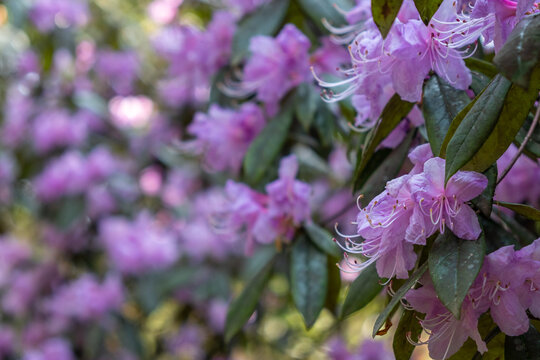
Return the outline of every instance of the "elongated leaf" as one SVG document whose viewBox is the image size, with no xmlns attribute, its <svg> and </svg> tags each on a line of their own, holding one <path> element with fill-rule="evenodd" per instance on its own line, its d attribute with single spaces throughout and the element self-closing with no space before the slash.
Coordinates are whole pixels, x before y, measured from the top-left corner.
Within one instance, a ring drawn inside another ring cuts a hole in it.
<svg viewBox="0 0 540 360">
<path fill-rule="evenodd" d="M 313 121 L 318 104 L 321 100 L 320 101 L 320 96 L 313 88 L 310 84 L 305 83 L 300 85 L 297 89 L 296 93 L 295 106 L 295 110 L 296 116 L 306 131 L 310 128 Z"/>
<path fill-rule="evenodd" d="M 335 244 L 333 240 L 333 236 L 325 229 L 312 222 L 304 225 L 304 229 L 305 229 L 308 236 L 311 240 L 318 248 L 326 253 L 331 256 L 337 258 L 341 257 L 342 253 L 339 247 Z"/>
<path fill-rule="evenodd" d="M 353 182 L 353 193 L 363 187 L 366 182 L 392 152 L 392 149 L 387 148 L 383 148 L 375 152 L 361 173 L 356 171 L 354 175 Z"/>
<path fill-rule="evenodd" d="M 521 360 L 525 359 L 530 360 L 540 360 L 540 334 L 534 326 L 530 325 L 529 330 L 525 334 L 518 336 L 506 336 L 505 343 L 505 352 L 504 350 L 505 360 Z"/>
<path fill-rule="evenodd" d="M 373 300 L 381 291 L 383 287 L 380 284 L 375 264 L 372 264 L 360 273 L 350 286 L 344 303 L 341 312 L 341 318 L 344 318 L 363 308 Z"/>
<path fill-rule="evenodd" d="M 478 207 L 483 214 L 488 217 L 490 216 L 492 211 L 493 199 L 495 191 L 498 172 L 497 169 L 497 164 L 495 163 L 487 170 L 484 173 L 488 180 L 488 184 L 486 188 L 478 197 L 472 200 L 473 204 Z"/>
<path fill-rule="evenodd" d="M 407 156 L 408 150 L 416 132 L 415 131 L 411 131 L 398 147 L 394 149 L 386 159 L 382 163 L 369 177 L 361 189 L 361 193 L 363 196 L 362 202 L 365 204 L 372 200 L 377 195 L 384 190 L 386 183 L 397 176 Z"/>
<path fill-rule="evenodd" d="M 245 156 L 243 165 L 244 171 L 245 181 L 250 184 L 256 184 L 261 178 L 270 165 L 278 155 L 285 141 L 292 122 L 292 108 L 290 104 L 286 104 L 277 116 L 270 120 L 266 126 L 251 144 Z"/>
<path fill-rule="evenodd" d="M 270 278 L 275 258 L 275 256 L 270 258 L 266 264 L 260 270 L 246 285 L 241 294 L 230 304 L 227 315 L 225 329 L 225 339 L 228 343 L 232 338 L 244 325 L 249 319 L 253 313 L 260 297 L 267 283 Z"/>
<path fill-rule="evenodd" d="M 531 206 L 523 204 L 509 203 L 508 202 L 496 201 L 496 205 L 504 207 L 509 209 L 523 216 L 533 220 L 536 221 L 540 221 L 540 210 L 537 209 Z"/>
<path fill-rule="evenodd" d="M 442 2 L 442 0 L 414 0 L 414 3 L 421 17 L 423 22 L 428 25 L 430 20 L 437 10 Z"/>
<path fill-rule="evenodd" d="M 473 57 L 465 58 L 465 62 L 467 66 L 470 70 L 479 72 L 489 77 L 490 78 L 494 77 L 498 72 L 498 71 L 497 67 L 490 62 L 479 59 Z"/>
<path fill-rule="evenodd" d="M 508 228 L 520 246 L 525 246 L 530 244 L 538 237 L 522 225 L 511 216 L 501 211 L 497 208 L 494 208 L 493 211 L 500 219 L 503 224 Z"/>
<path fill-rule="evenodd" d="M 396 360 L 409 360 L 415 348 L 416 347 L 407 340 L 407 334 L 409 334 L 411 339 L 417 342 L 422 331 L 422 327 L 418 318 L 419 314 L 414 311 L 407 311 L 405 310 L 401 317 L 393 339 L 393 349 Z"/>
<path fill-rule="evenodd" d="M 529 88 L 529 80 L 532 70 L 540 61 L 540 31 L 540 14 L 524 17 L 517 25 L 512 32 L 502 48 L 497 54 L 493 60 L 503 74 L 517 84 L 525 88 Z"/>
<path fill-rule="evenodd" d="M 400 9 L 403 0 L 371 0 L 371 6 L 373 18 L 375 23 L 379 29 L 384 39 L 390 30 L 393 23 Z"/>
<path fill-rule="evenodd" d="M 423 113 L 428 137 L 431 148 L 434 155 L 438 157 L 443 142 L 452 121 L 466 105 L 471 102 L 465 91 L 456 89 L 439 77 L 434 74 L 426 83 L 424 89 Z"/>
<path fill-rule="evenodd" d="M 340 269 L 336 266 L 336 261 L 340 260 L 331 256 L 327 256 L 328 285 L 326 297 L 324 306 L 329 310 L 336 316 L 338 316 L 338 306 L 337 306 L 341 288 L 341 276 Z"/>
<path fill-rule="evenodd" d="M 328 276 L 327 269 L 327 260 L 325 255 L 304 236 L 300 236 L 297 240 L 292 249 L 290 275 L 291 279 L 292 295 L 296 307 L 303 316 L 306 327 L 309 328 L 313 325 L 324 306 L 326 296 Z"/>
<path fill-rule="evenodd" d="M 487 139 L 495 126 L 504 103 L 504 100 L 511 84 L 507 79 L 498 74 L 494 79 L 465 116 L 448 144 L 446 152 L 446 181 L 470 160 L 476 153 Z"/>
<path fill-rule="evenodd" d="M 481 268 L 485 253 L 485 240 L 483 234 L 475 241 L 459 239 L 447 229 L 445 233 L 438 236 L 433 245 L 428 258 L 430 274 L 434 284 L 435 289 L 440 300 L 452 313 L 456 318 L 460 318 L 461 305 L 469 289 Z"/>
<path fill-rule="evenodd" d="M 479 172 L 483 172 L 500 158 L 511 144 L 527 118 L 530 109 L 533 105 L 538 96 L 538 88 L 540 88 L 540 67 L 533 73 L 531 90 L 527 91 L 517 85 L 513 84 L 507 94 L 501 112 L 495 125 L 488 137 L 480 148 L 463 168 L 466 170 L 471 170 Z"/>
<path fill-rule="evenodd" d="M 377 333 L 386 321 L 389 316 L 400 301 L 406 294 L 416 283 L 425 272 L 428 267 L 428 262 L 425 262 L 417 269 L 401 287 L 397 290 L 387 306 L 385 308 L 379 315 L 375 322 L 374 327 L 372 332 L 372 336 L 375 337 Z"/>
<path fill-rule="evenodd" d="M 325 28 L 321 20 L 325 19 L 333 26 L 339 27 L 347 24 L 343 15 L 338 12 L 335 5 L 337 5 L 340 9 L 347 10 L 351 8 L 354 4 L 349 1 L 343 0 L 297 0 L 303 11 L 321 28 Z"/>
<path fill-rule="evenodd" d="M 391 132 L 399 124 L 402 119 L 406 117 L 411 110 L 414 104 L 409 102 L 403 101 L 398 94 L 395 94 L 389 101 L 385 107 L 375 128 L 371 131 L 361 157 L 358 161 L 360 162 L 356 171 L 359 175 L 363 171 L 377 147 Z"/>
<path fill-rule="evenodd" d="M 519 248 L 519 244 L 515 237 L 515 235 L 510 233 L 503 227 L 499 224 L 487 217 L 483 216 L 479 216 L 479 220 L 482 228 L 484 232 L 484 236 L 486 240 L 486 255 L 504 246 L 513 245 Z"/>
<path fill-rule="evenodd" d="M 289 0 L 273 0 L 262 6 L 253 13 L 241 20 L 235 33 L 232 45 L 232 64 L 238 64 L 247 54 L 251 38 L 257 35 L 273 35 L 279 28 L 287 12 L 289 5 Z"/>
</svg>

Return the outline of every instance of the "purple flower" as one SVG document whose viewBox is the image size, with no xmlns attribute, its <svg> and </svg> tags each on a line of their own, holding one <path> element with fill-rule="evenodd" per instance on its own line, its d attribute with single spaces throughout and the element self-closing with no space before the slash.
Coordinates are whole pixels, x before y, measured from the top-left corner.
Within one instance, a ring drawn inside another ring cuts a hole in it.
<svg viewBox="0 0 540 360">
<path fill-rule="evenodd" d="M 257 99 L 264 102 L 270 115 L 277 113 L 277 105 L 281 99 L 290 89 L 310 79 L 309 68 L 309 54 L 310 40 L 292 24 L 286 24 L 276 38 L 265 36 L 256 36 L 251 39 L 249 48 L 252 54 L 245 67 L 241 83 L 235 84 L 229 84 L 228 88 L 224 89 L 230 96 L 244 96 L 256 92 Z"/>
<path fill-rule="evenodd" d="M 29 15 L 35 26 L 42 32 L 47 32 L 52 31 L 56 26 L 63 28 L 74 26 L 83 26 L 89 21 L 89 10 L 86 0 L 36 0 L 32 6 Z"/>
<path fill-rule="evenodd" d="M 166 268 L 173 264 L 177 259 L 179 255 L 177 240 L 168 230 L 162 227 L 146 213 L 140 213 L 133 222 L 121 217 L 112 217 L 102 220 L 99 225 L 99 233 L 102 243 L 113 266 L 117 268 L 124 274 L 139 274 L 145 271 L 157 270 Z"/>
<path fill-rule="evenodd" d="M 310 62 L 315 72 L 319 74 L 335 74 L 343 64 L 347 63 L 349 59 L 349 55 L 346 49 L 342 46 L 336 45 L 328 36 L 321 39 L 322 45 L 311 55 Z"/>
<path fill-rule="evenodd" d="M 70 346 L 68 342 L 61 338 L 51 338 L 42 343 L 38 348 L 30 350 L 26 350 L 21 360 L 74 360 L 75 358 L 73 354 Z"/>
<path fill-rule="evenodd" d="M 260 6 L 268 2 L 268 0 L 224 0 L 225 4 L 230 8 L 232 12 L 241 16 L 245 15 L 256 10 Z"/>
<path fill-rule="evenodd" d="M 188 128 L 188 132 L 196 137 L 195 146 L 204 153 L 204 159 L 210 170 L 217 171 L 222 171 L 228 168 L 235 173 L 239 171 L 245 154 L 250 144 L 262 129 L 265 124 L 264 116 L 259 107 L 251 103 L 244 103 L 237 111 L 222 108 L 217 105 L 212 105 L 209 110 L 208 114 L 198 113 L 195 115 L 194 120 Z"/>
<path fill-rule="evenodd" d="M 468 298 L 463 302 L 460 319 L 456 319 L 452 313 L 442 304 L 438 298 L 429 276 L 424 276 L 421 282 L 423 284 L 422 288 L 409 290 L 405 298 L 412 308 L 417 311 L 425 314 L 424 319 L 420 321 L 424 331 L 430 335 L 428 341 L 417 343 L 416 345 L 428 344 L 429 354 L 431 358 L 438 360 L 446 359 L 458 351 L 469 337 L 474 340 L 480 353 L 487 351 L 487 348 L 478 330 L 478 318 L 482 312 L 476 309 Z"/>
<path fill-rule="evenodd" d="M 412 221 L 423 226 L 416 226 L 414 231 L 408 235 L 414 237 L 421 236 L 423 238 L 432 234 L 438 229 L 442 234 L 447 226 L 457 236 L 463 239 L 476 240 L 480 234 L 481 230 L 476 214 L 466 203 L 481 194 L 487 185 L 487 179 L 483 174 L 467 171 L 460 171 L 453 175 L 445 186 L 444 182 L 445 172 L 445 160 L 440 158 L 434 158 L 427 161 L 424 165 L 424 172 L 411 178 L 410 183 L 411 189 L 417 204 Z"/>
<path fill-rule="evenodd" d="M 95 66 L 95 70 L 99 78 L 108 83 L 114 90 L 117 94 L 125 96 L 131 93 L 133 89 L 133 85 L 137 77 L 139 69 L 139 61 L 135 52 L 129 51 L 120 52 L 114 51 L 100 51 L 97 55 L 97 60 Z"/>
<path fill-rule="evenodd" d="M 114 310 L 118 310 L 124 301 L 123 287 L 119 277 L 108 276 L 102 284 L 91 274 L 85 274 L 76 280 L 59 288 L 50 300 L 47 301 L 46 306 L 49 312 L 54 316 L 71 318 L 82 321 L 93 321 L 102 317 L 108 312 Z"/>
<path fill-rule="evenodd" d="M 82 144 L 86 139 L 88 132 L 87 124 L 79 118 L 73 117 L 64 109 L 50 109 L 41 113 L 33 120 L 34 124 L 33 129 L 33 143 L 36 150 L 40 153 L 45 153 L 57 147 L 68 146 L 76 146 Z"/>
</svg>

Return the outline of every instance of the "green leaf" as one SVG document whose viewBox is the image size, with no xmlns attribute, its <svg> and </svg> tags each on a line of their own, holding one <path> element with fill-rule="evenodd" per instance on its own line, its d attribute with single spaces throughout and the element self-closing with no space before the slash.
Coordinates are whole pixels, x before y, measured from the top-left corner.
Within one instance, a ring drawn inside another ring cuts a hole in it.
<svg viewBox="0 0 540 360">
<path fill-rule="evenodd" d="M 327 104 L 323 101 L 319 101 L 319 105 L 314 119 L 314 124 L 315 128 L 324 147 L 329 147 L 333 144 L 334 140 L 334 135 L 336 127 L 336 119 L 334 114 L 330 110 Z"/>
<path fill-rule="evenodd" d="M 365 307 L 368 304 L 382 291 L 383 287 L 379 282 L 379 277 L 374 263 L 360 272 L 357 278 L 351 283 L 341 311 L 341 317 L 342 319 Z"/>
<path fill-rule="evenodd" d="M 415 348 L 416 347 L 407 340 L 407 334 L 410 334 L 410 338 L 414 341 L 418 341 L 422 331 L 422 327 L 417 317 L 421 315 L 414 311 L 408 311 L 404 310 L 402 314 L 397 328 L 394 335 L 393 344 L 393 349 L 396 360 L 409 360 Z"/>
<path fill-rule="evenodd" d="M 339 247 L 335 244 L 333 240 L 333 236 L 325 229 L 312 222 L 311 223 L 307 223 L 303 226 L 308 236 L 315 245 L 322 251 L 333 257 L 337 258 L 341 257 L 342 253 Z"/>
<path fill-rule="evenodd" d="M 509 229 L 510 233 L 514 237 L 521 247 L 530 244 L 538 237 L 522 225 L 512 216 L 507 215 L 506 213 L 501 211 L 497 208 L 494 208 L 493 211 L 505 226 L 505 227 Z"/>
<path fill-rule="evenodd" d="M 280 27 L 286 15 L 289 5 L 289 0 L 274 0 L 257 9 L 256 11 L 242 19 L 238 25 L 233 40 L 231 53 L 233 54 L 231 62 L 235 65 L 239 63 L 244 57 L 248 51 L 251 38 L 257 35 L 273 35 Z"/>
<path fill-rule="evenodd" d="M 438 9 L 443 0 L 414 0 L 414 3 L 423 21 L 427 26 L 432 17 Z"/>
<path fill-rule="evenodd" d="M 452 313 L 456 318 L 460 318 L 461 305 L 470 287 L 474 281 L 482 265 L 485 253 L 485 241 L 483 233 L 476 241 L 459 239 L 448 228 L 445 233 L 438 236 L 433 245 L 430 251 L 428 260 L 430 273 L 435 289 L 440 300 Z"/>
<path fill-rule="evenodd" d="M 465 170 L 470 170 L 479 172 L 483 172 L 500 158 L 512 143 L 527 118 L 530 109 L 534 104 L 538 95 L 538 89 L 540 86 L 540 68 L 534 72 L 532 82 L 534 90 L 527 91 L 517 85 L 513 84 L 507 94 L 502 109 L 494 127 L 489 135 L 480 148 L 468 162 L 464 167 Z"/>
<path fill-rule="evenodd" d="M 495 163 L 487 170 L 484 173 L 488 180 L 488 185 L 480 195 L 476 198 L 471 200 L 472 203 L 479 208 L 482 213 L 486 216 L 489 217 L 492 211 L 493 199 L 495 191 L 498 172 L 497 169 L 497 164 Z"/>
<path fill-rule="evenodd" d="M 403 101 L 398 94 L 394 94 L 384 108 L 375 128 L 371 131 L 369 136 L 366 140 L 367 142 L 361 157 L 357 160 L 361 162 L 357 167 L 356 173 L 361 174 L 364 169 L 371 158 L 377 147 L 396 127 L 400 122 L 404 118 L 408 115 L 414 105 L 413 103 Z"/>
<path fill-rule="evenodd" d="M 402 4 L 403 0 L 371 0 L 371 6 L 373 18 L 375 23 L 379 29 L 384 39 L 390 30 L 393 23 L 399 11 Z"/>
<path fill-rule="evenodd" d="M 523 204 L 511 203 L 499 201 L 495 201 L 495 204 L 509 209 L 517 213 L 518 214 L 528 218 L 535 221 L 540 221 L 540 210 L 528 205 Z"/>
<path fill-rule="evenodd" d="M 246 153 L 243 164 L 245 181 L 252 185 L 258 182 L 278 155 L 287 137 L 292 121 L 292 108 L 290 104 L 286 104 L 278 115 L 269 121 L 266 126 L 250 145 Z"/>
<path fill-rule="evenodd" d="M 435 74 L 426 83 L 424 87 L 424 97 L 422 110 L 423 112 L 428 137 L 431 148 L 434 155 L 438 156 L 440 152 L 442 144 L 452 121 L 466 105 L 471 102 L 465 91 L 456 89 Z"/>
<path fill-rule="evenodd" d="M 296 93 L 295 106 L 295 112 L 296 116 L 302 125 L 304 130 L 308 131 L 313 121 L 318 104 L 321 100 L 320 99 L 320 95 L 316 92 L 311 84 L 304 83 L 300 85 L 297 89 Z"/>
<path fill-rule="evenodd" d="M 328 285 L 328 287 L 324 306 L 329 310 L 337 317 L 338 304 L 338 300 L 340 295 L 341 287 L 341 274 L 340 270 L 336 264 L 337 259 L 331 256 L 327 256 Z"/>
<path fill-rule="evenodd" d="M 537 159 L 540 158 L 540 128 L 538 125 L 533 132 L 526 145 L 524 151 L 527 155 L 533 159 Z M 518 147 L 522 144 L 532 124 L 534 116 L 530 113 L 527 119 L 522 127 L 519 131 L 515 138 L 515 142 Z"/>
<path fill-rule="evenodd" d="M 335 5 L 344 10 L 348 10 L 354 5 L 350 1 L 338 0 L 297 0 L 302 9 L 320 28 L 324 28 L 322 21 L 324 19 L 331 25 L 337 27 L 347 25 L 347 23 L 343 15 L 338 12 Z"/>
<path fill-rule="evenodd" d="M 375 152 L 362 171 L 358 172 L 359 166 L 355 171 L 353 182 L 353 193 L 354 193 L 363 187 L 366 182 L 381 165 L 388 156 L 392 153 L 392 149 L 387 148 L 383 148 Z"/>
<path fill-rule="evenodd" d="M 507 79 L 498 74 L 492 81 L 486 90 L 482 94 L 462 120 L 452 138 L 448 144 L 446 152 L 446 181 L 468 162 L 482 146 L 489 136 L 496 124 L 500 113 L 503 106 L 506 95 L 510 88 L 511 84 Z"/>
<path fill-rule="evenodd" d="M 510 79 L 515 83 L 525 88 L 529 88 L 529 81 L 532 70 L 540 60 L 540 30 L 540 14 L 525 17 L 518 23 L 501 49 L 497 54 L 493 60 L 494 62 L 504 75 Z"/>
<path fill-rule="evenodd" d="M 119 318 L 120 326 L 117 333 L 119 337 L 121 343 L 123 347 L 131 352 L 137 356 L 137 358 L 144 358 L 145 353 L 145 349 L 142 341 L 138 326 L 132 322 L 124 318 Z"/>
<path fill-rule="evenodd" d="M 386 321 L 389 316 L 393 311 L 400 301 L 406 294 L 416 283 L 425 272 L 428 267 L 428 262 L 425 262 L 417 269 L 401 287 L 397 290 L 392 298 L 389 303 L 376 319 L 372 333 L 372 337 L 375 337 L 377 333 Z"/>
<path fill-rule="evenodd" d="M 486 241 L 486 255 L 504 246 L 513 245 L 519 248 L 519 244 L 516 239 L 514 234 L 508 232 L 504 227 L 490 219 L 489 217 L 479 216 L 480 224 L 483 230 Z"/>
<path fill-rule="evenodd" d="M 531 324 L 528 331 L 525 334 L 517 336 L 506 336 L 505 343 L 505 352 L 504 350 L 505 360 L 521 360 L 525 359 L 530 360 L 536 360 L 540 359 L 540 333 Z"/>
<path fill-rule="evenodd" d="M 292 293 L 293 300 L 296 307 L 303 316 L 306 327 L 309 328 L 313 325 L 324 306 L 325 302 L 328 283 L 327 262 L 326 255 L 311 243 L 305 236 L 301 235 L 296 241 L 292 248 L 290 273 Z"/>
<path fill-rule="evenodd" d="M 362 201 L 364 203 L 368 203 L 376 196 L 383 191 L 387 182 L 396 177 L 402 167 L 415 134 L 415 131 L 411 131 L 398 147 L 394 149 L 386 159 L 372 172 L 360 191 L 363 196 Z"/>
<path fill-rule="evenodd" d="M 499 73 L 497 67 L 490 62 L 472 57 L 470 57 L 465 59 L 466 66 L 472 71 L 476 71 L 485 75 L 490 78 L 492 78 Z"/>
<path fill-rule="evenodd" d="M 241 294 L 230 304 L 226 318 L 225 333 L 225 339 L 228 343 L 232 338 L 244 325 L 249 319 L 255 310 L 257 303 L 271 276 L 275 255 L 267 260 L 268 261 L 251 279 L 245 286 Z"/>
</svg>

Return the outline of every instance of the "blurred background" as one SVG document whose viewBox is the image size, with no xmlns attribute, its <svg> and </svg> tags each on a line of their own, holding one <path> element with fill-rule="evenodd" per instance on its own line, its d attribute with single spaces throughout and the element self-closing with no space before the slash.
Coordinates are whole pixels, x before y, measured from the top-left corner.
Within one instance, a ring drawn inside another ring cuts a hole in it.
<svg viewBox="0 0 540 360">
<path fill-rule="evenodd" d="M 227 179 L 237 177 L 234 171 L 214 171 L 186 130 L 196 111 L 204 111 L 221 96 L 215 88 L 221 67 L 229 61 L 231 39 L 238 19 L 264 1 L 114 0 L 6 0 L 0 4 L 0 359 L 52 360 L 95 359 L 392 359 L 388 336 L 370 341 L 371 326 L 385 301 L 375 301 L 360 312 L 339 324 L 328 306 L 309 332 L 291 302 L 287 266 L 278 262 L 258 308 L 241 334 L 226 344 L 223 333 L 228 303 L 241 291 L 251 273 L 274 246 L 262 247 L 247 259 L 239 239 L 218 226 L 227 203 L 222 190 Z M 352 172 L 343 147 L 338 141 L 326 147 L 331 165 L 300 161 L 300 176 L 317 188 L 325 205 L 319 211 L 328 217 L 351 201 L 350 190 L 339 191 Z M 327 266 L 336 279 L 335 298 L 343 297 L 343 287 L 355 277 L 340 273 L 333 262 Z M 292 21 L 305 27 L 302 13 L 293 11 Z M 355 210 L 344 215 L 342 219 L 354 219 Z"/>
</svg>

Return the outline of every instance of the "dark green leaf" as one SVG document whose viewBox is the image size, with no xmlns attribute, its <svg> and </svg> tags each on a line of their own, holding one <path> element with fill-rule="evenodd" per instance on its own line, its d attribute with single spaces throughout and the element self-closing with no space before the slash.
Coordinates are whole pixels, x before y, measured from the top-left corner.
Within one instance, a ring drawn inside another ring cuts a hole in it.
<svg viewBox="0 0 540 360">
<path fill-rule="evenodd" d="M 333 240 L 333 236 L 325 229 L 312 222 L 304 225 L 307 234 L 311 240 L 318 248 L 326 253 L 331 256 L 337 258 L 341 257 L 342 253 L 339 247 L 335 244 Z"/>
<path fill-rule="evenodd" d="M 418 341 L 422 331 L 422 327 L 417 317 L 421 315 L 414 311 L 404 311 L 402 314 L 397 328 L 394 335 L 393 344 L 393 349 L 396 360 L 409 360 L 415 348 L 416 347 L 407 340 L 407 333 L 413 341 Z"/>
<path fill-rule="evenodd" d="M 530 244 L 538 237 L 530 231 L 525 227 L 518 222 L 513 216 L 510 216 L 496 208 L 494 208 L 493 211 L 500 219 L 504 225 L 510 232 L 518 242 L 521 247 Z"/>
<path fill-rule="evenodd" d="M 257 35 L 273 35 L 279 28 L 287 12 L 289 5 L 289 0 L 274 0 L 262 6 L 253 13 L 241 20 L 234 35 L 232 46 L 232 52 L 233 56 L 231 60 L 233 64 L 238 64 L 244 57 L 247 54 L 251 38 Z"/>
<path fill-rule="evenodd" d="M 303 316 L 306 327 L 309 328 L 313 325 L 324 306 L 328 284 L 327 261 L 326 256 L 304 236 L 300 236 L 292 248 L 290 274 L 291 281 L 292 295 L 296 307 Z"/>
<path fill-rule="evenodd" d="M 475 71 L 471 71 L 472 81 L 470 86 L 473 91 L 475 95 L 475 96 L 481 93 L 487 86 L 491 80 L 491 78 L 481 73 Z"/>
<path fill-rule="evenodd" d="M 353 282 L 351 283 L 341 311 L 341 318 L 344 318 L 363 308 L 368 304 L 379 294 L 380 294 L 383 287 L 379 282 L 379 277 L 374 263 L 363 270 Z"/>
<path fill-rule="evenodd" d="M 334 114 L 330 110 L 327 104 L 322 101 L 319 101 L 319 105 L 314 119 L 314 125 L 316 130 L 323 145 L 323 146 L 328 147 L 332 145 L 334 140 L 334 134 L 336 127 L 336 119 Z"/>
<path fill-rule="evenodd" d="M 423 113 L 428 137 L 432 151 L 435 156 L 439 155 L 442 144 L 452 121 L 459 113 L 470 101 L 468 96 L 465 91 L 456 89 L 439 77 L 434 74 L 426 83 L 424 87 Z"/>
<path fill-rule="evenodd" d="M 446 181 L 470 160 L 482 146 L 489 136 L 496 124 L 503 105 L 507 93 L 510 88 L 511 84 L 507 79 L 500 75 L 497 75 L 462 120 L 452 138 L 448 144 L 446 152 Z"/>
<path fill-rule="evenodd" d="M 265 266 L 276 256 L 277 252 L 275 245 L 273 244 L 270 245 L 258 247 L 254 254 L 248 257 L 244 263 L 241 275 L 242 280 L 248 282 L 255 276 L 260 273 Z"/>
<path fill-rule="evenodd" d="M 407 156 L 408 150 L 416 132 L 411 130 L 407 136 L 398 147 L 393 150 L 388 157 L 384 160 L 380 166 L 376 168 L 362 187 L 361 190 L 361 194 L 363 195 L 362 202 L 367 203 L 371 201 L 375 196 L 384 190 L 386 183 L 397 176 Z"/>
<path fill-rule="evenodd" d="M 404 118 L 408 115 L 414 105 L 413 103 L 403 101 L 398 94 L 395 94 L 386 105 L 374 129 L 371 131 L 369 136 L 366 140 L 367 142 L 361 157 L 357 160 L 361 162 L 357 168 L 356 172 L 361 174 L 378 146 L 396 127 L 400 122 Z"/>
<path fill-rule="evenodd" d="M 121 318 L 120 323 L 120 327 L 118 333 L 119 338 L 121 343 L 124 348 L 128 350 L 132 353 L 137 355 L 137 358 L 144 358 L 145 353 L 143 344 L 142 343 L 141 335 L 137 326 L 133 323 L 127 319 Z"/>
<path fill-rule="evenodd" d="M 493 60 L 503 74 L 517 84 L 525 88 L 529 88 L 529 81 L 531 73 L 536 64 L 538 64 L 540 59 L 540 14 L 524 17 L 516 26 L 502 48 L 497 54 Z"/>
<path fill-rule="evenodd" d="M 518 132 L 527 118 L 529 111 L 538 96 L 538 89 L 531 90 L 527 91 L 517 85 L 513 84 L 507 94 L 500 114 L 489 136 L 479 149 L 463 168 L 466 170 L 471 170 L 479 172 L 483 172 L 499 159 L 512 143 Z M 540 68 L 534 72 L 532 84 L 540 86 Z"/>
<path fill-rule="evenodd" d="M 528 205 L 504 202 L 500 201 L 496 201 L 495 204 L 509 209 L 523 216 L 536 221 L 540 221 L 540 210 Z"/>
<path fill-rule="evenodd" d="M 320 95 L 316 92 L 311 84 L 304 83 L 299 86 L 296 91 L 295 110 L 296 116 L 306 131 L 310 128 L 314 118 L 318 103 L 320 102 Z"/>
<path fill-rule="evenodd" d="M 431 249 L 428 258 L 430 274 L 434 284 L 435 289 L 440 300 L 452 313 L 459 320 L 462 303 L 470 287 L 474 281 L 482 265 L 485 253 L 485 241 L 483 233 L 476 241 L 459 239 L 452 232 L 447 229 L 445 233 L 438 236 Z"/>
<path fill-rule="evenodd" d="M 228 343 L 232 338 L 244 325 L 249 319 L 253 313 L 261 295 L 266 286 L 271 276 L 275 256 L 272 256 L 268 261 L 260 270 L 245 286 L 241 294 L 230 304 L 227 315 L 225 329 L 225 339 Z"/>
<path fill-rule="evenodd" d="M 442 0 L 414 0 L 414 4 L 419 12 L 423 22 L 428 25 L 430 20 L 437 10 L 442 2 Z"/>
<path fill-rule="evenodd" d="M 505 343 L 505 360 L 540 360 L 540 333 L 531 325 L 529 329 L 525 334 L 518 336 L 506 336 Z"/>
<path fill-rule="evenodd" d="M 537 126 L 533 132 L 527 143 L 523 152 L 533 159 L 540 158 L 540 126 Z M 524 124 L 516 136 L 515 142 L 518 147 L 522 144 L 532 124 L 534 116 L 530 113 Z"/>
<path fill-rule="evenodd" d="M 362 187 L 375 171 L 378 167 L 379 168 L 386 158 L 392 153 L 392 149 L 388 148 L 384 148 L 375 152 L 361 173 L 355 171 L 353 182 L 353 193 L 357 192 Z M 360 169 L 358 167 L 356 170 Z"/>
<path fill-rule="evenodd" d="M 494 77 L 498 72 L 498 68 L 490 62 L 479 59 L 473 57 L 465 58 L 465 62 L 468 68 L 473 71 L 476 71 L 485 75 L 490 78 Z"/>
<path fill-rule="evenodd" d="M 243 165 L 244 171 L 245 181 L 250 184 L 256 184 L 261 178 L 270 165 L 278 155 L 287 137 L 292 121 L 292 108 L 288 103 L 277 116 L 270 120 L 266 126 L 251 144 L 245 156 Z"/>
<path fill-rule="evenodd" d="M 400 301 L 406 294 L 416 283 L 425 272 L 428 267 L 428 262 L 425 262 L 417 269 L 401 287 L 397 290 L 392 298 L 389 303 L 376 319 L 372 333 L 372 336 L 375 337 L 380 328 L 381 328 Z"/>
<path fill-rule="evenodd" d="M 472 200 L 472 203 L 479 208 L 482 213 L 486 216 L 489 217 L 492 211 L 493 199 L 495 191 L 498 172 L 497 171 L 497 164 L 495 163 L 487 170 L 484 173 L 488 180 L 488 184 L 486 188 L 478 197 Z"/>
<path fill-rule="evenodd" d="M 515 238 L 514 234 L 510 233 L 503 227 L 489 218 L 484 216 L 479 216 L 479 220 L 484 233 L 484 236 L 486 240 L 486 255 L 504 246 L 513 245 L 518 245 L 517 247 L 519 248 L 519 244 Z"/>
<path fill-rule="evenodd" d="M 336 317 L 338 308 L 337 306 L 341 288 L 341 274 L 340 270 L 336 264 L 337 259 L 331 256 L 328 256 L 327 259 L 328 283 L 328 287 L 325 302 L 325 308 L 329 309 Z"/>
<path fill-rule="evenodd" d="M 400 9 L 403 0 L 372 0 L 371 4 L 373 19 L 375 23 L 379 29 L 384 39 L 390 30 L 393 23 Z"/>
<path fill-rule="evenodd" d="M 325 19 L 330 25 L 338 27 L 340 26 L 347 25 L 344 16 L 337 11 L 335 5 L 344 10 L 347 10 L 351 8 L 353 4 L 349 1 L 339 0 L 297 0 L 303 10 L 320 28 L 324 27 L 322 20 Z"/>
</svg>

